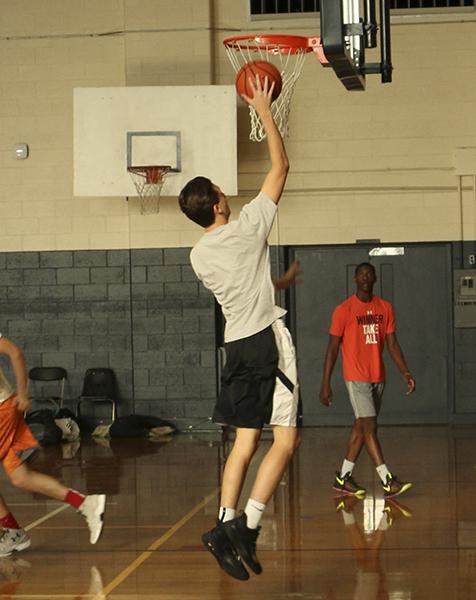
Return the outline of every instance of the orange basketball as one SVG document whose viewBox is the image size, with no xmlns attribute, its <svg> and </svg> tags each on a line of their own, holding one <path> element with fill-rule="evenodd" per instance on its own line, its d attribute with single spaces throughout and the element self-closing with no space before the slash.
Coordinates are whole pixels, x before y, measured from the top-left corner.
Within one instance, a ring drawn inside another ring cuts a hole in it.
<svg viewBox="0 0 476 600">
<path fill-rule="evenodd" d="M 245 64 L 238 72 L 236 76 L 236 90 L 240 96 L 244 94 L 249 97 L 253 97 L 253 90 L 250 85 L 249 80 L 250 76 L 254 81 L 257 75 L 259 75 L 262 87 L 264 87 L 266 76 L 268 79 L 268 89 L 274 81 L 275 84 L 272 96 L 273 102 L 280 95 L 282 87 L 282 79 L 279 71 L 272 63 L 261 60 L 257 60 Z"/>
</svg>

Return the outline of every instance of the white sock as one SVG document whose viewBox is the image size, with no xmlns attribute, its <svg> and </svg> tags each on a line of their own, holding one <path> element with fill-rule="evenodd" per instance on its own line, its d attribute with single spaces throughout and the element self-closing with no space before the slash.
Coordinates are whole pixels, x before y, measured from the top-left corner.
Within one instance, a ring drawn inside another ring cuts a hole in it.
<svg viewBox="0 0 476 600">
<path fill-rule="evenodd" d="M 251 529 L 256 529 L 258 526 L 263 514 L 266 505 L 255 500 L 250 498 L 247 503 L 244 511 L 246 515 L 247 519 L 247 527 Z"/>
<path fill-rule="evenodd" d="M 349 473 L 352 474 L 353 469 L 355 465 L 355 463 L 350 461 L 346 459 L 344 459 L 341 470 L 341 474 L 342 478 L 345 474 Z"/>
<path fill-rule="evenodd" d="M 348 526 L 355 524 L 355 517 L 353 513 L 348 513 L 344 510 L 340 512 L 342 512 L 343 520 L 345 525 Z"/>
<path fill-rule="evenodd" d="M 236 515 L 236 509 L 234 508 L 224 507 L 220 506 L 219 513 L 218 517 L 219 521 L 224 522 L 234 519 Z"/>
<path fill-rule="evenodd" d="M 385 463 L 376 467 L 377 472 L 382 482 L 382 483 L 386 483 L 387 479 L 387 475 L 391 475 Z"/>
<path fill-rule="evenodd" d="M 384 512 L 381 518 L 378 526 L 378 530 L 383 531 L 384 531 L 388 530 L 390 525 L 389 524 L 387 516 L 388 515 Z"/>
</svg>

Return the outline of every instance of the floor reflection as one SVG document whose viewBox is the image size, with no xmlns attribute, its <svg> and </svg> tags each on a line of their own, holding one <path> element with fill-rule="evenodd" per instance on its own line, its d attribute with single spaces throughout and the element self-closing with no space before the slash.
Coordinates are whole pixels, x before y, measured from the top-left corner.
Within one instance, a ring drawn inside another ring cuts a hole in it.
<svg viewBox="0 0 476 600">
<path fill-rule="evenodd" d="M 353 599 L 358 600 L 388 600 L 392 597 L 402 599 L 411 598 L 411 589 L 406 588 L 393 589 L 391 597 L 388 587 L 386 570 L 382 565 L 380 552 L 385 539 L 391 529 L 397 527 L 399 519 L 410 519 L 413 515 L 411 508 L 394 499 L 377 498 L 370 495 L 361 500 L 351 496 L 339 496 L 334 498 L 336 511 L 341 514 L 344 530 L 353 552 L 356 568 L 355 586 Z"/>
<path fill-rule="evenodd" d="M 31 563 L 23 557 L 17 556 L 0 557 L 0 598 L 10 598 L 15 596 L 20 586 L 23 577 L 31 567 Z"/>
<path fill-rule="evenodd" d="M 14 555 L 0 558 L 0 597 L 4 600 L 12 599 L 16 597 L 30 597 L 37 594 L 25 594 L 25 590 L 21 590 L 22 582 L 28 583 L 31 577 L 41 577 L 41 561 L 35 560 L 31 561 L 24 558 L 23 556 Z M 99 568 L 92 564 L 89 568 L 89 577 L 84 578 L 84 582 L 80 587 L 84 587 L 83 591 L 75 594 L 74 599 L 79 600 L 94 598 L 94 600 L 106 600 L 106 596 L 103 593 L 104 583 L 102 574 Z M 61 571 L 60 566 L 57 570 Z"/>
<path fill-rule="evenodd" d="M 105 490 L 109 492 L 104 533 L 96 546 L 89 545 L 84 526 L 71 508 L 56 514 L 57 504 L 10 487 L 4 475 L 0 487 L 23 523 L 39 523 L 29 531 L 33 546 L 15 556 L 0 559 L 0 598 L 30 600 L 104 600 L 104 587 L 108 588 L 108 600 L 175 600 L 182 597 L 188 600 L 288 600 L 476 600 L 476 520 L 474 502 L 476 491 L 476 428 L 421 427 L 417 428 L 382 428 L 381 436 L 393 464 L 413 481 L 413 488 L 397 498 L 385 500 L 374 467 L 363 459 L 356 477 L 369 490 L 363 500 L 333 495 L 333 467 L 339 458 L 348 431 L 344 428 L 304 429 L 302 445 L 266 510 L 257 550 L 265 572 L 245 582 L 235 581 L 222 572 L 200 543 L 200 537 L 217 515 L 219 500 L 212 492 L 218 489 L 230 442 L 217 434 L 179 435 L 161 443 L 144 440 L 82 440 L 80 444 L 43 448 L 32 459 L 32 466 L 51 473 L 73 487 L 94 492 Z M 249 495 L 251 479 L 259 463 L 260 454 L 250 468 L 250 480 L 243 490 L 241 508 Z M 272 440 L 267 431 L 258 452 L 264 454 Z"/>
</svg>

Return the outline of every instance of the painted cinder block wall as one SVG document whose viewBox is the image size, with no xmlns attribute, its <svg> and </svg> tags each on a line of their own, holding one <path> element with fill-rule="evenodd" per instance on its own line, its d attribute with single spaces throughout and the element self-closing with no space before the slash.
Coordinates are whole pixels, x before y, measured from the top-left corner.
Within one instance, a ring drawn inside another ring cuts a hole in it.
<svg viewBox="0 0 476 600">
<path fill-rule="evenodd" d="M 20 0 L 13 3 L 1 1 L 0 42 L 0 127 L 3 135 L 0 150 L 0 251 L 189 247 L 199 238 L 200 230 L 182 217 L 173 198 L 163 200 L 160 216 L 142 218 L 136 202 L 127 203 L 124 198 L 74 198 L 73 191 L 72 88 L 86 86 L 232 84 L 234 75 L 221 44 L 228 35 L 271 30 L 307 35 L 319 33 L 318 16 L 275 21 L 249 21 L 246 2 L 191 0 L 172 2 L 152 0 L 83 0 L 45 0 L 39 4 Z M 364 238 L 416 241 L 461 240 L 475 240 L 475 208 L 472 177 L 463 178 L 464 222 L 462 228 L 453 153 L 458 146 L 476 146 L 476 122 L 474 112 L 476 54 L 473 45 L 476 29 L 475 13 L 430 16 L 426 19 L 394 17 L 392 30 L 394 83 L 381 86 L 378 77 L 369 77 L 366 93 L 347 93 L 331 71 L 322 68 L 312 54 L 308 58 L 293 97 L 287 146 L 292 166 L 281 210 L 279 238 L 280 244 L 314 244 L 347 243 Z M 267 164 L 265 147 L 248 141 L 248 110 L 239 108 L 239 196 L 233 203 L 236 209 L 258 190 Z M 12 145 L 20 140 L 30 144 L 30 157 L 25 162 L 12 159 Z"/>
</svg>

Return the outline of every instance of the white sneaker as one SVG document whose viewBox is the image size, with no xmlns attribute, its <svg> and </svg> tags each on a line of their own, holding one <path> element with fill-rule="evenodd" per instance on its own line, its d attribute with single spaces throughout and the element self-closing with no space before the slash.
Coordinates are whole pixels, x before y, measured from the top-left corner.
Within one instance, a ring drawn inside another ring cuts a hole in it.
<svg viewBox="0 0 476 600">
<path fill-rule="evenodd" d="M 0 574 L 2 578 L 6 581 L 11 582 L 19 582 L 24 574 L 24 569 L 28 569 L 32 567 L 31 563 L 21 558 L 14 556 L 7 557 L 0 557 Z M 1 583 L 4 585 L 4 582 Z"/>
<path fill-rule="evenodd" d="M 23 528 L 4 528 L 0 536 L 0 557 L 10 556 L 15 551 L 20 551 L 26 549 L 31 545 L 31 540 Z"/>
<path fill-rule="evenodd" d="M 90 543 L 95 544 L 99 538 L 103 527 L 106 497 L 103 493 L 98 495 L 88 495 L 79 508 L 79 511 L 85 518 L 90 531 Z"/>
</svg>

